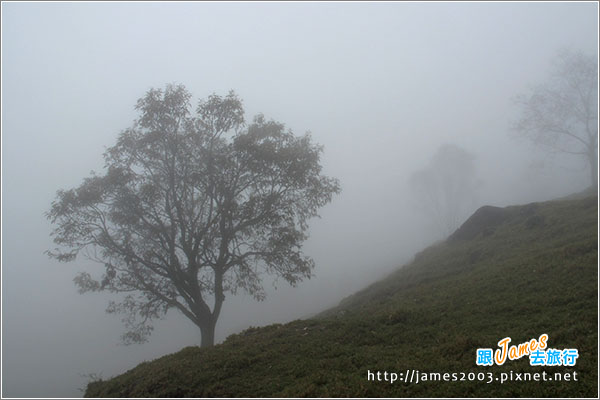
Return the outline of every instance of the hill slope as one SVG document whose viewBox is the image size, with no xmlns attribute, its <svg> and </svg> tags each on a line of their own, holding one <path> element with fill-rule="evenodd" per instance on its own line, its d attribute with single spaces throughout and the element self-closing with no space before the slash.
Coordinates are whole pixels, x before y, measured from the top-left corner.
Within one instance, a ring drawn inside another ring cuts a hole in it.
<svg viewBox="0 0 600 400">
<path fill-rule="evenodd" d="M 430 247 L 417 255 L 413 261 L 381 281 L 342 301 L 339 306 L 311 319 L 250 329 L 228 338 L 223 344 L 207 349 L 188 347 L 177 353 L 146 363 L 110 380 L 89 383 L 86 393 L 88 397 L 389 397 L 517 396 L 536 397 L 597 397 L 597 306 L 598 302 L 597 229 L 597 196 L 503 208 L 483 207 L 445 242 Z M 477 347 L 497 349 L 497 341 L 510 335 L 513 344 L 522 343 L 547 333 L 550 349 L 578 348 L 579 356 L 574 367 L 531 367 L 527 357 L 498 366 L 479 367 L 475 365 Z M 409 368 L 424 372 L 485 372 L 484 382 L 457 381 L 415 383 L 367 381 L 367 372 L 402 372 Z M 517 381 L 485 383 L 491 371 L 494 378 L 512 371 L 514 378 L 521 372 L 577 372 L 577 381 Z"/>
</svg>

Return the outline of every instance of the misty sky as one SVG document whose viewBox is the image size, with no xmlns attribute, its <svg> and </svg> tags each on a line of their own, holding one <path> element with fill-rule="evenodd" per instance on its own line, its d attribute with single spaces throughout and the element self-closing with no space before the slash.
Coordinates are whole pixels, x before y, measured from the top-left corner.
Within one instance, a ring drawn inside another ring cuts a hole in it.
<svg viewBox="0 0 600 400">
<path fill-rule="evenodd" d="M 149 89 L 171 83 L 184 83 L 197 99 L 234 90 L 244 101 L 247 121 L 259 112 L 284 123 L 298 134 L 311 131 L 315 141 L 325 146 L 322 161 L 326 174 L 340 179 L 343 191 L 312 222 L 305 252 L 316 260 L 315 277 L 294 289 L 280 282 L 276 291 L 268 282 L 268 299 L 260 304 L 243 296 L 227 299 L 217 328 L 217 341 L 248 327 L 292 320 L 316 314 L 410 260 L 416 251 L 441 238 L 427 216 L 418 211 L 407 184 L 411 174 L 426 165 L 440 145 L 453 142 L 475 155 L 480 181 L 479 204 L 506 205 L 548 199 L 584 189 L 589 178 L 583 161 L 544 154 L 525 142 L 510 137 L 510 126 L 518 111 L 511 98 L 544 80 L 559 49 L 571 48 L 597 55 L 598 3 L 32 3 L 3 3 L 2 13 L 2 396 L 81 396 L 86 379 L 83 374 L 95 373 L 107 378 L 145 361 L 199 343 L 199 329 L 175 312 L 159 323 L 149 343 L 125 347 L 118 342 L 124 329 L 118 317 L 105 314 L 106 294 L 79 295 L 72 281 L 78 270 L 101 271 L 83 258 L 65 265 L 49 259 L 42 252 L 54 247 L 50 237 L 51 226 L 44 216 L 58 189 L 76 187 L 91 170 L 102 171 L 102 153 L 136 117 L 134 104 Z"/>
</svg>

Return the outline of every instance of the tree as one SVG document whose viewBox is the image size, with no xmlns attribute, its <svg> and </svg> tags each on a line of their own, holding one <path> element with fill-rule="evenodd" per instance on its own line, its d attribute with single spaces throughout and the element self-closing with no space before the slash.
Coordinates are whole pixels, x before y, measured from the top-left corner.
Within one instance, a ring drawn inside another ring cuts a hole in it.
<svg viewBox="0 0 600 400">
<path fill-rule="evenodd" d="M 123 314 L 127 331 L 122 338 L 125 343 L 144 342 L 152 330 L 152 320 L 175 308 L 200 328 L 202 346 L 213 346 L 215 326 L 226 294 L 242 290 L 260 300 L 264 298 L 262 279 L 264 273 L 280 277 L 293 286 L 313 273 L 314 261 L 302 253 L 301 245 L 307 237 L 307 221 L 340 190 L 338 180 L 321 175 L 320 155 L 323 148 L 312 143 L 309 134 L 297 137 L 282 124 L 258 116 L 247 126 L 241 101 L 232 91 L 225 97 L 213 95 L 200 103 L 194 116 L 190 109 L 190 95 L 184 87 L 169 85 L 165 90 L 153 89 L 137 102 L 139 119 L 119 136 L 116 144 L 105 152 L 105 174 L 93 174 L 74 190 L 59 190 L 47 216 L 56 227 L 51 235 L 59 247 L 47 254 L 61 261 L 73 261 L 79 253 L 104 265 L 104 273 L 99 279 L 84 271 L 73 279 L 81 292 L 106 291 L 123 294 L 118 301 L 111 301 L 106 312 Z"/>
<path fill-rule="evenodd" d="M 438 149 L 428 166 L 413 173 L 410 179 L 410 186 L 417 201 L 423 211 L 432 218 L 434 222 L 445 236 L 453 232 L 460 224 L 474 205 L 476 190 L 479 185 L 476 175 L 474 156 L 458 146 L 450 144 L 445 144 Z"/>
<path fill-rule="evenodd" d="M 546 82 L 533 88 L 530 93 L 518 96 L 516 100 L 521 109 L 520 117 L 514 126 L 516 132 L 548 150 L 583 157 L 588 165 L 593 186 L 597 185 L 598 110 L 598 68 L 597 57 L 564 49 L 557 58 L 551 76 Z"/>
</svg>

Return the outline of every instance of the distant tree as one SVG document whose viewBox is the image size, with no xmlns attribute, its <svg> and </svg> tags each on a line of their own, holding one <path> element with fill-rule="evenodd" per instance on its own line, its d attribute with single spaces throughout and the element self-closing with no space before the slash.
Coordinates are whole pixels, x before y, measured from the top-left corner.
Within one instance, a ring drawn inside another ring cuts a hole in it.
<svg viewBox="0 0 600 400">
<path fill-rule="evenodd" d="M 452 144 L 445 144 L 438 149 L 428 166 L 413 173 L 410 179 L 410 186 L 417 202 L 424 213 L 431 217 L 433 221 L 445 236 L 456 230 L 474 205 L 476 193 L 479 183 L 474 162 L 475 157 L 464 149 Z"/>
<path fill-rule="evenodd" d="M 513 126 L 517 134 L 531 139 L 534 143 L 554 152 L 570 154 L 583 157 L 588 165 L 592 185 L 597 186 L 598 106 L 598 68 L 597 57 L 564 49 L 558 56 L 551 75 L 546 82 L 535 87 L 528 93 L 519 96 L 515 99 L 521 110 L 521 116 Z"/>
<path fill-rule="evenodd" d="M 262 283 L 263 273 L 278 276 L 293 285 L 310 276 L 315 263 L 301 252 L 309 220 L 340 191 L 338 180 L 321 175 L 320 155 L 323 148 L 312 143 L 310 135 L 296 136 L 282 124 L 257 116 L 251 124 L 245 126 L 242 102 L 232 91 L 225 97 L 213 95 L 199 104 L 193 116 L 190 109 L 190 95 L 184 87 L 169 85 L 165 90 L 153 89 L 137 102 L 139 118 L 132 127 L 121 133 L 116 144 L 104 153 L 106 174 L 89 176 L 78 188 L 59 191 L 47 216 L 56 227 L 53 233 L 54 242 L 61 247 L 47 253 L 60 261 L 72 261 L 80 253 L 104 265 L 106 271 L 99 279 L 84 271 L 73 279 L 81 292 L 107 291 L 124 294 L 120 301 L 110 301 L 107 312 L 125 314 L 124 321 L 128 330 L 123 336 L 124 343 L 145 342 L 152 329 L 151 321 L 174 307 L 200 328 L 202 346 L 213 346 L 215 326 L 226 294 L 243 290 L 260 300 L 264 298 Z"/>
</svg>

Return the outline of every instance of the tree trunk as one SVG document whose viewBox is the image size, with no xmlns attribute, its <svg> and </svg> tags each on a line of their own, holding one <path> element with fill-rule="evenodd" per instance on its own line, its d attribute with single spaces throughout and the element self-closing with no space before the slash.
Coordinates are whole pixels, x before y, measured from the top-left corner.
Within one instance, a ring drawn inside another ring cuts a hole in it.
<svg viewBox="0 0 600 400">
<path fill-rule="evenodd" d="M 200 327 L 201 335 L 201 347 L 210 347 L 214 345 L 214 337 L 216 322 L 217 321 L 211 318 L 211 320 L 206 322 L 203 326 Z"/>
<path fill-rule="evenodd" d="M 201 331 L 201 347 L 210 347 L 214 345 L 216 323 L 218 320 L 222 306 L 225 297 L 223 293 L 222 280 L 222 274 L 218 269 L 215 273 L 215 303 L 212 312 L 206 304 L 201 298 L 196 303 L 203 305 L 197 308 L 195 314 L 196 318 L 194 321 Z"/>
<path fill-rule="evenodd" d="M 597 159 L 595 149 L 592 149 L 588 154 L 588 160 L 590 168 L 590 175 L 592 183 L 592 187 L 596 188 L 598 184 L 598 178 Z"/>
</svg>

